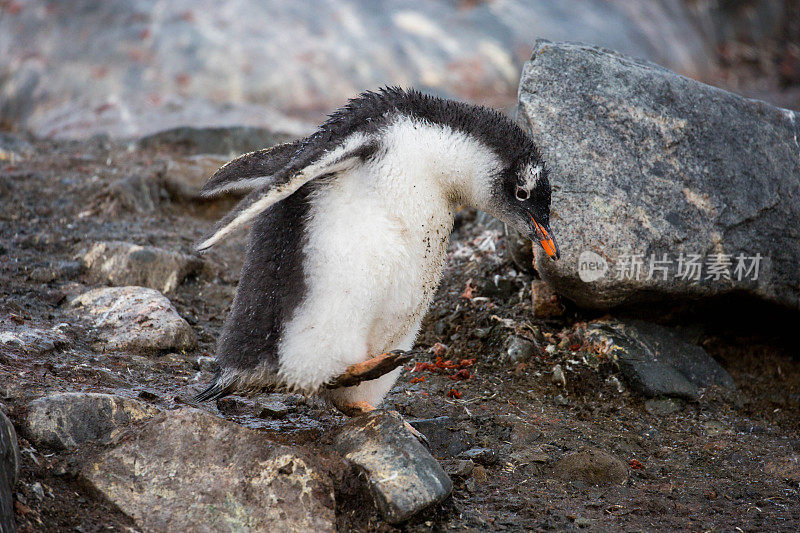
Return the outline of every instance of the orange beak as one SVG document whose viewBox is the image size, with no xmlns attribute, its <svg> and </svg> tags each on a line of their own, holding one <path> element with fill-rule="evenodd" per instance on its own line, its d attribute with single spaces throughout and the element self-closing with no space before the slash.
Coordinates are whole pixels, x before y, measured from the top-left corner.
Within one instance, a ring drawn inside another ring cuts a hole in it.
<svg viewBox="0 0 800 533">
<path fill-rule="evenodd" d="M 540 244 L 549 257 L 553 260 L 557 260 L 560 256 L 559 250 L 554 238 L 547 229 L 531 217 L 533 219 L 533 223 L 537 231 L 537 237 L 539 240 Z"/>
</svg>

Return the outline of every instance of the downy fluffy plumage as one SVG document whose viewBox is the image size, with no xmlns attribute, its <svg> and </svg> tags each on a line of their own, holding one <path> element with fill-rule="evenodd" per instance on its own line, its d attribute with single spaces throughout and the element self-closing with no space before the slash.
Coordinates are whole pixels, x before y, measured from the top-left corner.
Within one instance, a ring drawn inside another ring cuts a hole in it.
<svg viewBox="0 0 800 533">
<path fill-rule="evenodd" d="M 496 111 L 394 88 L 363 94 L 335 113 L 311 137 L 242 156 L 221 168 L 200 191 L 208 196 L 242 189 L 252 191 L 197 247 L 204 250 L 252 220 L 247 256 L 233 305 L 219 341 L 217 359 L 221 370 L 212 385 L 197 397 L 202 401 L 235 392 L 256 391 L 277 385 L 313 393 L 350 366 L 392 349 L 410 350 L 440 279 L 455 208 L 464 203 L 482 209 L 533 238 L 554 244 L 549 235 L 550 188 L 547 170 L 534 143 L 518 126 Z M 355 387 L 331 390 L 330 394 L 336 405 L 354 401 L 380 402 L 399 374 L 400 369 Z"/>
</svg>

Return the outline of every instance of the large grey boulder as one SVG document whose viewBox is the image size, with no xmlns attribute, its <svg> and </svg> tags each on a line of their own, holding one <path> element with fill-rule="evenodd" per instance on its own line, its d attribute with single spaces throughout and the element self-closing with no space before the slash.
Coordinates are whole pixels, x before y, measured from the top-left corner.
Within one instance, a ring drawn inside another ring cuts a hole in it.
<svg viewBox="0 0 800 533">
<path fill-rule="evenodd" d="M 741 293 L 794 308 L 800 308 L 800 117 L 797 113 L 738 96 L 686 78 L 654 64 L 588 45 L 537 41 L 531 60 L 525 65 L 519 91 L 518 121 L 534 135 L 552 169 L 553 203 L 552 227 L 561 247 L 562 259 L 552 263 L 536 248 L 536 265 L 543 277 L 563 295 L 588 308 L 607 308 L 660 298 L 683 299 Z M 761 257 L 757 277 L 751 266 Z M 701 265 L 699 277 L 694 269 L 695 264 Z"/>
<path fill-rule="evenodd" d="M 160 414 L 135 431 L 122 435 L 110 446 L 85 459 L 80 471 L 82 478 L 103 496 L 135 520 L 138 527 L 146 531 L 195 531 L 199 532 L 236 531 L 335 531 L 335 505 L 331 480 L 307 450 L 272 443 L 262 434 L 196 409 L 184 408 Z"/>
<path fill-rule="evenodd" d="M 151 417 L 158 413 L 157 409 L 143 402 L 108 394 L 71 392 L 54 394 L 34 400 L 27 405 L 22 427 L 30 440 L 37 444 L 57 449 L 71 449 L 87 442 L 107 437 L 115 432 L 126 428 L 131 424 Z"/>
<path fill-rule="evenodd" d="M 335 448 L 347 459 L 364 471 L 376 506 L 386 520 L 391 523 L 401 523 L 421 511 L 445 499 L 452 492 L 452 481 L 438 462 L 404 426 L 403 418 L 396 412 L 377 410 L 352 420 L 343 427 L 335 439 Z"/>
<path fill-rule="evenodd" d="M 122 350 L 145 353 L 169 350 L 178 351 L 191 349 L 197 345 L 197 337 L 189 324 L 180 316 L 167 298 L 156 290 L 135 286 L 94 289 L 82 294 L 71 300 L 71 306 L 75 308 L 77 313 L 90 320 L 101 337 L 95 344 L 95 350 Z"/>
</svg>

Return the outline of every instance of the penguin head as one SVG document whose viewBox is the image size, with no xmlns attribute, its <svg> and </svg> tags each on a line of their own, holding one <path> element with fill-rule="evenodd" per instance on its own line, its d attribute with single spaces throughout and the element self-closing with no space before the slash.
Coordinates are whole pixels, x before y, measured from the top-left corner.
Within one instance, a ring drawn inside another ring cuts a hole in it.
<svg viewBox="0 0 800 533">
<path fill-rule="evenodd" d="M 493 210 L 496 217 L 513 227 L 525 237 L 540 244 L 551 259 L 556 260 L 561 255 L 549 225 L 551 197 L 551 189 L 549 181 L 549 172 L 537 150 L 533 150 L 520 157 L 496 176 L 492 188 Z"/>
</svg>

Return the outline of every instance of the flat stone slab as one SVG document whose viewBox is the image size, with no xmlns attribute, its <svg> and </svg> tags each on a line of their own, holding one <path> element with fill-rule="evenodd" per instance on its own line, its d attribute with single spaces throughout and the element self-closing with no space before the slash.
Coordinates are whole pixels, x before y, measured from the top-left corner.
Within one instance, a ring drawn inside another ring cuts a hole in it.
<svg viewBox="0 0 800 533">
<path fill-rule="evenodd" d="M 152 246 L 142 246 L 127 242 L 112 241 L 95 243 L 80 258 L 92 278 L 116 286 L 139 286 L 151 288 L 164 293 L 172 292 L 187 276 L 200 268 L 202 262 L 197 258 L 178 252 Z"/>
<path fill-rule="evenodd" d="M 23 427 L 28 437 L 38 445 L 44 445 L 58 449 L 71 449 L 87 442 L 107 437 L 117 430 L 127 428 L 130 424 L 156 415 L 160 411 L 146 403 L 110 394 L 71 392 L 51 395 L 34 400 L 27 405 L 26 414 L 23 420 Z"/>
<path fill-rule="evenodd" d="M 635 59 L 607 50 L 581 44 L 538 41 L 521 77 L 517 118 L 539 144 L 552 174 L 552 226 L 563 257 L 554 263 L 535 245 L 536 269 L 559 293 L 586 308 L 605 309 L 661 299 L 667 302 L 715 297 L 733 293 L 747 295 L 796 309 L 800 305 L 800 114 L 746 98 L 689 79 L 649 62 Z"/>
<path fill-rule="evenodd" d="M 586 335 L 610 346 L 609 353 L 617 362 L 628 384 L 635 390 L 648 397 L 671 396 L 692 399 L 699 398 L 699 388 L 714 385 L 735 389 L 735 383 L 726 370 L 709 355 L 702 347 L 689 343 L 672 330 L 655 324 L 636 320 L 589 323 Z"/>
<path fill-rule="evenodd" d="M 125 350 L 139 352 L 149 352 L 169 350 L 179 351 L 194 348 L 197 343 L 196 335 L 188 323 L 180 317 L 170 301 L 158 291 L 144 287 L 131 286 L 127 287 L 103 288 L 92 290 L 73 299 L 70 304 L 94 323 L 94 327 L 102 333 L 103 337 L 94 347 L 99 350 Z"/>
<path fill-rule="evenodd" d="M 402 417 L 396 412 L 377 410 L 353 419 L 342 428 L 335 440 L 335 447 L 345 458 L 364 470 L 368 480 L 369 488 L 378 509 L 387 521 L 395 524 L 403 522 L 424 509 L 445 499 L 452 492 L 452 482 L 441 466 L 425 448 L 404 426 Z"/>
<path fill-rule="evenodd" d="M 122 435 L 109 447 L 86 459 L 80 471 L 81 477 L 102 495 L 134 519 L 139 527 L 147 531 L 231 532 L 236 531 L 335 531 L 335 506 L 332 484 L 325 473 L 316 467 L 311 453 L 304 449 L 272 443 L 262 434 L 197 409 L 184 408 L 162 413 L 135 431 Z"/>
</svg>

